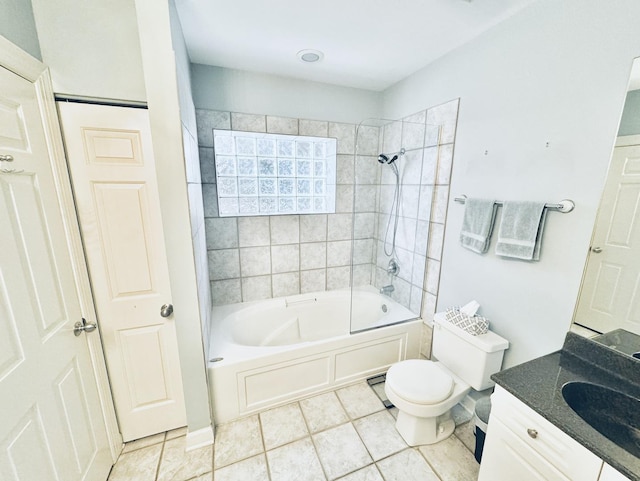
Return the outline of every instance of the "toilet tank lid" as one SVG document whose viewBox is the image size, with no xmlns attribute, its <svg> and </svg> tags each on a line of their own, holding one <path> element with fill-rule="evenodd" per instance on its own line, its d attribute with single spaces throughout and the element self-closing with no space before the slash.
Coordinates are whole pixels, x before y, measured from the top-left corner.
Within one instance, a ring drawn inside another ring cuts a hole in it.
<svg viewBox="0 0 640 481">
<path fill-rule="evenodd" d="M 458 336 L 482 350 L 488 353 L 505 350 L 509 347 L 509 342 L 505 339 L 490 330 L 487 333 L 476 336 L 471 335 L 462 329 L 447 321 L 444 312 L 434 314 L 434 323 L 439 325 L 447 329 Z"/>
</svg>

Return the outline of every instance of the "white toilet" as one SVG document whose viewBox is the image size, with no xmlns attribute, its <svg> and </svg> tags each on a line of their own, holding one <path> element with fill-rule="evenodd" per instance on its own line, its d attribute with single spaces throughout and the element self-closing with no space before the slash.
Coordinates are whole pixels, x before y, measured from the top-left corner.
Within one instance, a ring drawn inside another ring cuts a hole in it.
<svg viewBox="0 0 640 481">
<path fill-rule="evenodd" d="M 452 407 L 459 403 L 472 388 L 479 391 L 492 387 L 494 384 L 489 377 L 500 370 L 504 352 L 508 347 L 508 341 L 491 331 L 478 336 L 474 336 L 446 321 L 444 313 L 436 313 L 434 320 L 432 355 L 438 361 L 413 359 L 402 361 L 391 366 L 386 375 L 385 391 L 389 401 L 395 405 L 399 411 L 396 423 L 396 429 L 410 446 L 436 443 L 450 436 L 455 427 L 450 411 Z"/>
</svg>

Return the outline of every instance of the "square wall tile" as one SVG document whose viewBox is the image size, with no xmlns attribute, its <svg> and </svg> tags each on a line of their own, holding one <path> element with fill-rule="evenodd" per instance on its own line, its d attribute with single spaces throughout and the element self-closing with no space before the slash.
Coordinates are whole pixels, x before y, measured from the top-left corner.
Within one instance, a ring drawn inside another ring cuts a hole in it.
<svg viewBox="0 0 640 481">
<path fill-rule="evenodd" d="M 327 214 L 320 214 L 316 215 L 300 215 L 300 242 L 319 242 L 327 240 Z"/>
<path fill-rule="evenodd" d="M 215 168 L 214 153 L 213 148 L 209 147 L 200 147 L 199 149 L 200 167 L 201 183 L 216 183 Z"/>
<path fill-rule="evenodd" d="M 402 122 L 392 122 L 384 126 L 382 130 L 383 140 L 383 152 L 398 152 L 402 147 Z"/>
<path fill-rule="evenodd" d="M 269 217 L 265 216 L 261 217 L 241 217 L 237 219 L 238 225 L 239 246 L 243 247 L 266 246 L 270 245 L 270 228 Z"/>
<path fill-rule="evenodd" d="M 421 255 L 427 255 L 427 248 L 429 240 L 429 222 L 427 221 L 418 220 L 416 227 L 416 240 L 415 244 L 414 251 L 415 252 Z"/>
<path fill-rule="evenodd" d="M 220 280 L 240 277 L 239 253 L 238 249 L 223 249 L 221 250 L 212 250 L 208 251 L 209 276 L 211 280 Z"/>
<path fill-rule="evenodd" d="M 440 147 L 436 146 L 424 148 L 423 150 L 421 184 L 424 185 L 431 185 L 436 183 L 439 151 Z"/>
<path fill-rule="evenodd" d="M 356 183 L 360 185 L 366 184 L 371 185 L 377 185 L 378 183 L 381 167 L 375 156 L 367 156 L 357 155 L 355 161 L 355 175 Z"/>
<path fill-rule="evenodd" d="M 337 154 L 355 154 L 355 125 L 351 124 L 341 123 L 329 122 L 328 137 L 337 138 Z"/>
<path fill-rule="evenodd" d="M 205 225 L 207 244 L 207 249 L 225 249 L 236 248 L 239 246 L 238 239 L 237 218 L 205 218 Z"/>
<path fill-rule="evenodd" d="M 251 132 L 266 132 L 266 116 L 250 114 L 239 113 L 231 112 L 231 126 L 232 130 Z"/>
<path fill-rule="evenodd" d="M 348 240 L 351 238 L 352 230 L 352 226 L 353 214 L 328 214 L 327 238 L 329 241 L 336 240 Z"/>
<path fill-rule="evenodd" d="M 308 136 L 324 137 L 328 137 L 328 122 L 322 121 L 299 119 L 299 135 Z"/>
<path fill-rule="evenodd" d="M 308 270 L 302 270 L 300 273 L 301 293 L 305 293 L 323 291 L 326 289 L 326 269 L 322 269 Z"/>
<path fill-rule="evenodd" d="M 412 122 L 402 121 L 402 146 L 407 150 L 420 149 L 424 146 L 425 128 L 425 124 L 414 123 Z"/>
<path fill-rule="evenodd" d="M 431 218 L 433 222 L 444 224 L 446 220 L 447 205 L 449 196 L 449 186 L 437 186 L 435 189 L 435 193 L 433 206 L 433 210 Z"/>
<path fill-rule="evenodd" d="M 437 296 L 426 291 L 423 297 L 423 303 L 422 307 L 421 318 L 429 322 L 432 322 L 436 310 Z"/>
<path fill-rule="evenodd" d="M 242 277 L 242 296 L 244 302 L 267 299 L 272 298 L 271 277 L 270 275 L 251 277 Z"/>
<path fill-rule="evenodd" d="M 300 267 L 300 244 L 293 244 L 291 245 L 275 245 L 271 246 L 271 253 L 272 273 L 281 273 L 298 271 Z"/>
<path fill-rule="evenodd" d="M 430 228 L 428 245 L 427 256 L 433 259 L 441 260 L 443 248 L 444 238 L 444 224 L 430 223 Z"/>
<path fill-rule="evenodd" d="M 326 262 L 328 267 L 347 266 L 351 264 L 351 241 L 335 241 L 327 243 L 327 258 Z"/>
<path fill-rule="evenodd" d="M 438 158 L 439 160 L 438 164 L 437 181 L 438 184 L 449 184 L 450 182 L 453 159 L 453 144 L 448 144 L 440 146 Z"/>
<path fill-rule="evenodd" d="M 306 243 L 300 244 L 300 269 L 303 270 L 317 269 L 326 267 L 326 254 L 327 244 L 324 242 L 319 242 L 315 243 Z"/>
<path fill-rule="evenodd" d="M 349 155 L 339 154 L 336 158 L 336 184 L 353 184 L 354 181 L 355 165 L 354 155 Z"/>
<path fill-rule="evenodd" d="M 428 259 L 426 268 L 425 289 L 432 294 L 437 294 L 439 285 L 440 277 L 440 262 L 432 259 Z"/>
<path fill-rule="evenodd" d="M 300 293 L 300 272 L 287 272 L 289 273 L 273 274 L 272 277 L 272 289 L 274 298 L 296 295 Z"/>
<path fill-rule="evenodd" d="M 266 116 L 267 128 L 267 132 L 270 133 L 281 134 L 298 135 L 299 131 L 298 126 L 298 119 L 294 118 L 271 116 Z"/>
<path fill-rule="evenodd" d="M 300 240 L 300 215 L 291 215 L 289 216 L 274 216 L 270 217 L 270 228 L 271 244 L 289 244 L 298 243 Z"/>
<path fill-rule="evenodd" d="M 372 185 L 355 185 L 355 202 L 354 209 L 356 213 L 371 212 L 375 212 L 378 190 L 378 186 Z"/>
<path fill-rule="evenodd" d="M 380 132 L 380 127 L 361 125 L 357 129 L 357 142 L 356 146 L 358 155 L 364 155 L 377 156 L 379 153 L 378 148 Z"/>
<path fill-rule="evenodd" d="M 242 276 L 247 277 L 265 275 L 271 273 L 271 264 L 270 247 L 266 246 L 262 247 L 256 247 L 240 248 L 240 263 L 241 267 L 240 271 Z"/>
<path fill-rule="evenodd" d="M 354 192 L 354 185 L 336 185 L 336 200 L 335 209 L 336 213 L 349 213 L 353 212 Z"/>
<path fill-rule="evenodd" d="M 420 193 L 418 213 L 418 219 L 423 221 L 427 221 L 431 220 L 432 212 L 432 207 L 434 199 L 434 194 L 435 188 L 430 185 L 421 185 L 420 188 Z"/>
<path fill-rule="evenodd" d="M 229 112 L 216 111 L 201 109 L 196 109 L 196 117 L 197 129 L 198 145 L 202 147 L 213 147 L 213 129 L 231 129 L 230 116 Z"/>
<path fill-rule="evenodd" d="M 371 274 L 372 270 L 372 264 L 363 264 L 359 265 L 353 265 L 353 286 L 356 287 L 367 286 L 372 284 L 372 278 Z"/>
<path fill-rule="evenodd" d="M 349 265 L 344 267 L 327 267 L 327 281 L 326 290 L 334 290 L 345 289 L 349 288 L 351 279 L 351 269 Z"/>
<path fill-rule="evenodd" d="M 406 152 L 404 156 L 399 160 L 402 171 L 402 185 L 420 185 L 423 165 L 424 149 L 418 149 Z"/>
<path fill-rule="evenodd" d="M 409 310 L 417 316 L 419 316 L 421 312 L 422 308 L 423 296 L 424 292 L 421 286 L 412 285 L 411 288 L 410 297 Z"/>
<path fill-rule="evenodd" d="M 218 281 L 211 281 L 211 291 L 212 305 L 222 305 L 238 303 L 242 301 L 241 290 L 241 283 L 239 278 L 237 279 L 233 279 Z"/>
<path fill-rule="evenodd" d="M 353 242 L 353 254 L 352 256 L 354 265 L 363 264 L 369 264 L 373 262 L 373 253 L 374 239 L 355 239 Z"/>
<path fill-rule="evenodd" d="M 217 193 L 217 188 L 216 184 L 202 184 L 203 205 L 204 213 L 205 218 L 218 217 L 219 215 L 219 211 Z"/>
</svg>

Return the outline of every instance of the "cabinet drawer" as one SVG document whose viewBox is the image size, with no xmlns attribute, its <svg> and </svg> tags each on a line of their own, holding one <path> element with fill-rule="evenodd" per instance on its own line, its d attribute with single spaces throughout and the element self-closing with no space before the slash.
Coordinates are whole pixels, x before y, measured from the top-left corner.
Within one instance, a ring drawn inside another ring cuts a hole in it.
<svg viewBox="0 0 640 481">
<path fill-rule="evenodd" d="M 520 439 L 538 453 L 561 472 L 571 479 L 582 481 L 596 480 L 602 464 L 599 458 L 548 421 L 499 386 L 496 386 L 496 390 L 492 396 L 492 408 L 488 434 L 491 430 L 491 419 L 495 416 Z"/>
</svg>

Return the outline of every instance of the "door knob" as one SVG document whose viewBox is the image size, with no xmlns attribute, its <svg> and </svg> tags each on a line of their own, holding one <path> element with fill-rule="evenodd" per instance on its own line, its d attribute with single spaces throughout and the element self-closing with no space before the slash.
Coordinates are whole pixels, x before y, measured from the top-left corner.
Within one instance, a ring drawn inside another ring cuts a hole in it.
<svg viewBox="0 0 640 481">
<path fill-rule="evenodd" d="M 94 331 L 97 327 L 97 325 L 92 323 L 87 323 L 85 319 L 83 317 L 82 320 L 75 323 L 74 328 L 74 334 L 76 337 L 81 335 L 80 334 L 84 331 L 89 333 Z"/>
<path fill-rule="evenodd" d="M 602 248 L 600 247 L 592 247 L 591 250 L 592 252 L 597 254 L 602 252 Z"/>
<path fill-rule="evenodd" d="M 160 315 L 165 318 L 167 318 L 171 316 L 173 312 L 173 305 L 171 304 L 165 304 L 161 307 L 160 311 Z"/>
</svg>

